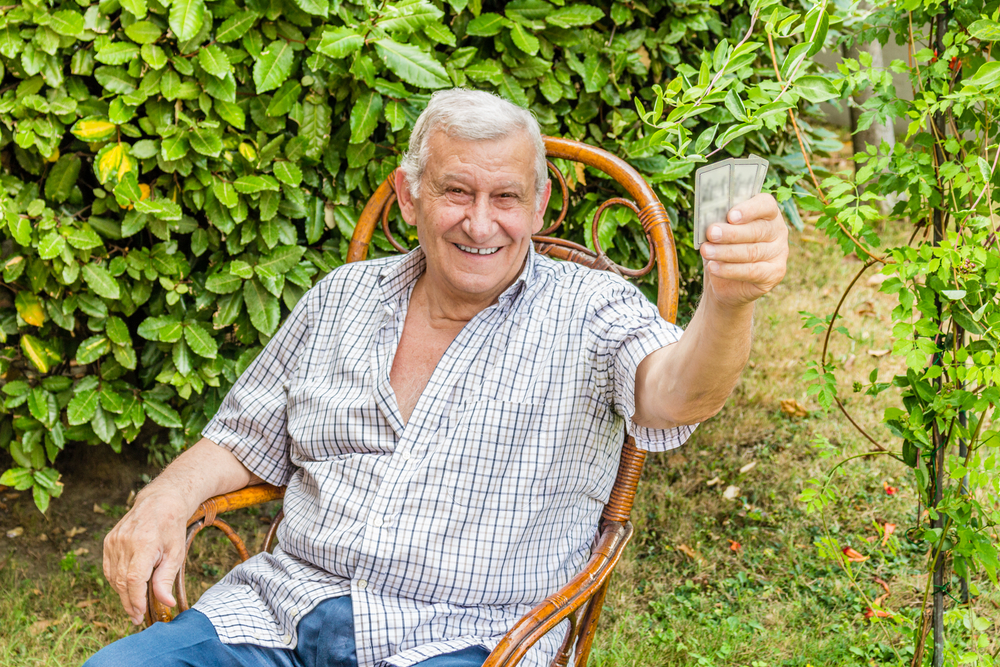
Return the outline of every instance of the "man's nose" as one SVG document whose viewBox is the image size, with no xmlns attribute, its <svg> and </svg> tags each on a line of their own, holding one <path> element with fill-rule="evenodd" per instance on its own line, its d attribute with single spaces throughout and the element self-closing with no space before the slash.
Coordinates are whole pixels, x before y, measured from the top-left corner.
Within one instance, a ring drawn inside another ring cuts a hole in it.
<svg viewBox="0 0 1000 667">
<path fill-rule="evenodd" d="M 485 241 L 492 237 L 496 223 L 493 209 L 491 204 L 490 197 L 482 195 L 476 196 L 468 209 L 464 225 L 465 232 L 471 240 L 478 242 Z"/>
</svg>

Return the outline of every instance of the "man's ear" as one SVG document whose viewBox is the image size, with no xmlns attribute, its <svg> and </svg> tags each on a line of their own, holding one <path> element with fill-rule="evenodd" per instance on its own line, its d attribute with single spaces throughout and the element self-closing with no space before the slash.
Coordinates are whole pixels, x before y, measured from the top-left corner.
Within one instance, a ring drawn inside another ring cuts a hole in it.
<svg viewBox="0 0 1000 667">
<path fill-rule="evenodd" d="M 397 168 L 393 174 L 394 183 L 398 206 L 405 222 L 411 226 L 415 224 L 415 204 L 410 192 L 409 184 L 403 171 L 401 168 Z"/>
<path fill-rule="evenodd" d="M 532 233 L 536 234 L 541 231 L 544 225 L 544 216 L 551 196 L 552 188 L 552 182 L 548 178 L 542 193 L 539 198 L 534 222 L 532 226 Z"/>
</svg>

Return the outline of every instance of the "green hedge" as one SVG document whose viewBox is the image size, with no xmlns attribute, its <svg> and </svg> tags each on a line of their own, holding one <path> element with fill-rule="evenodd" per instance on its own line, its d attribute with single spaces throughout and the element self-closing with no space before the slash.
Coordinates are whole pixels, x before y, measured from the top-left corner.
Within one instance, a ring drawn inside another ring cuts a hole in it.
<svg viewBox="0 0 1000 667">
<path fill-rule="evenodd" d="M 0 8 L 0 139 L 3 289 L 0 293 L 0 370 L 4 375 L 0 444 L 14 460 L 0 483 L 33 490 L 41 510 L 62 489 L 52 465 L 69 440 L 108 444 L 117 451 L 140 436 L 155 458 L 167 459 L 196 437 L 232 383 L 311 284 L 342 262 L 354 223 L 372 189 L 395 167 L 415 119 L 433 90 L 457 85 L 493 90 L 534 111 L 545 132 L 595 143 L 629 159 L 654 183 L 685 240 L 690 235 L 687 214 L 693 162 L 668 160 L 638 120 L 633 97 L 654 100 L 653 84 L 699 67 L 723 38 L 736 42 L 750 20 L 733 2 L 607 2 L 561 6 L 561 1 L 525 0 L 485 7 L 475 0 L 344 3 L 324 0 L 125 0 L 28 2 Z M 620 263 L 645 264 L 646 246 L 638 224 L 616 211 L 601 227 L 605 248 Z M 569 170 L 573 196 L 581 205 L 566 226 L 581 242 L 591 243 L 584 229 L 606 184 Z M 735 154 L 788 143 L 765 128 L 726 147 Z M 688 124 L 706 127 L 734 120 L 721 105 Z M 697 284 L 699 263 L 687 242 L 683 252 L 687 283 Z M 768 59 L 747 70 L 756 78 L 773 77 Z M 398 237 L 412 243 L 416 234 L 397 219 Z M 375 253 L 392 250 L 379 231 Z"/>
</svg>

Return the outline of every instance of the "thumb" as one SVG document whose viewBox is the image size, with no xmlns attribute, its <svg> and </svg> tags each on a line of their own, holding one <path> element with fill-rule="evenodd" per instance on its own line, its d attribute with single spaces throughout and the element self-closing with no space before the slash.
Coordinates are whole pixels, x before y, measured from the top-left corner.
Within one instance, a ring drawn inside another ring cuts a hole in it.
<svg viewBox="0 0 1000 667">
<path fill-rule="evenodd" d="M 164 554 L 159 564 L 154 570 L 150 580 L 153 593 L 157 600 L 169 607 L 174 607 L 177 603 L 173 591 L 173 586 L 181 564 L 181 554 L 174 549 Z"/>
</svg>

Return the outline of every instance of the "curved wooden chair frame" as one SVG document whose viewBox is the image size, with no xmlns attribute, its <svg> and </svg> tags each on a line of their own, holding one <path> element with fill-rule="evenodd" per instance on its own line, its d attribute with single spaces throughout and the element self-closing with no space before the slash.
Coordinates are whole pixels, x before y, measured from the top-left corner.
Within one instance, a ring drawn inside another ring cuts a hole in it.
<svg viewBox="0 0 1000 667">
<path fill-rule="evenodd" d="M 591 232 L 597 253 L 571 241 L 552 236 L 565 219 L 570 199 L 565 178 L 550 160 L 549 166 L 562 192 L 563 207 L 556 220 L 533 239 L 538 253 L 631 277 L 641 276 L 656 268 L 658 279 L 657 307 L 664 319 L 675 322 L 678 300 L 678 268 L 674 243 L 666 211 L 644 178 L 625 161 L 601 149 L 572 140 L 545 137 L 547 157 L 574 161 L 598 169 L 616 181 L 632 199 L 610 198 L 595 211 Z M 487 659 L 484 667 L 507 667 L 517 664 L 531 646 L 563 621 L 569 620 L 569 628 L 552 667 L 583 666 L 587 661 L 611 574 L 634 530 L 629 519 L 645 456 L 628 437 L 623 445 L 616 479 L 609 501 L 604 509 L 591 559 L 580 573 L 515 624 Z M 602 213 L 612 205 L 628 206 L 636 213 L 650 243 L 650 263 L 638 271 L 616 265 L 602 251 L 596 230 Z M 261 484 L 207 500 L 188 521 L 187 548 L 199 532 L 209 526 L 220 528 L 236 547 L 241 562 L 251 556 L 244 542 L 226 522 L 218 518 L 218 514 L 282 498 L 285 489 Z M 406 251 L 392 236 L 388 223 L 390 209 L 396 199 L 392 174 L 375 191 L 363 211 L 350 242 L 347 262 L 365 260 L 377 224 L 397 251 Z M 146 623 L 171 620 L 174 612 L 156 600 L 149 589 Z M 175 582 L 179 610 L 188 609 L 183 565 Z M 260 550 L 271 550 L 281 518 L 280 513 L 273 521 Z"/>
</svg>

